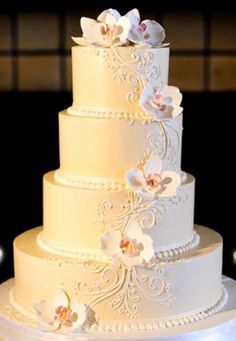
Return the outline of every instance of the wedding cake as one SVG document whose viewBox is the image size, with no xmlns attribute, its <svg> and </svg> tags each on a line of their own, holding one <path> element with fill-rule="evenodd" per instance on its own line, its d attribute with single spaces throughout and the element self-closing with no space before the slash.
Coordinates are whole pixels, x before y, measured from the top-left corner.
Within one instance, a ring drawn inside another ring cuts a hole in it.
<svg viewBox="0 0 236 341">
<path fill-rule="evenodd" d="M 34 228 L 18 236 L 14 242 L 15 284 L 10 293 L 10 304 L 33 326 L 56 332 L 101 331 L 157 330 L 161 328 L 170 328 L 200 320 L 220 310 L 226 301 L 227 295 L 221 283 L 222 259 L 222 240 L 219 234 L 209 228 L 193 225 L 195 177 L 181 170 L 182 114 L 182 95 L 177 87 L 168 85 L 169 45 L 164 43 L 165 32 L 162 26 L 153 20 L 140 21 L 139 11 L 135 9 L 122 16 L 115 10 L 110 9 L 101 13 L 96 20 L 82 17 L 81 22 L 83 37 L 73 39 L 77 45 L 72 48 L 73 94 L 73 106 L 59 113 L 60 169 L 46 174 L 43 181 L 43 227 Z"/>
</svg>

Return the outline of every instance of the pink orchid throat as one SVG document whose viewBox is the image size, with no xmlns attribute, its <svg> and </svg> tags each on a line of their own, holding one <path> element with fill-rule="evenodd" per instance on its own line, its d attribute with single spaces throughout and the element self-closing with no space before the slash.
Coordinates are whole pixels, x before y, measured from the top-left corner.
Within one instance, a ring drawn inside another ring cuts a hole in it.
<svg viewBox="0 0 236 341">
<path fill-rule="evenodd" d="M 138 30 L 144 32 L 145 31 L 147 27 L 145 23 L 140 23 L 138 26 Z"/>
<path fill-rule="evenodd" d="M 113 39 L 121 33 L 122 29 L 121 27 L 116 25 L 112 25 L 104 24 L 104 25 L 100 27 L 100 31 L 102 35 L 103 36 L 109 39 Z"/>
<path fill-rule="evenodd" d="M 158 189 L 160 187 L 162 180 L 161 176 L 159 174 L 155 173 L 153 174 L 151 174 L 146 177 L 145 176 L 146 184 L 150 189 Z"/>
<path fill-rule="evenodd" d="M 163 98 L 163 96 L 159 94 L 155 94 L 152 98 L 151 101 L 152 105 L 157 108 L 161 111 L 165 111 L 167 109 L 167 105 L 163 103 L 164 96 Z"/>
<path fill-rule="evenodd" d="M 54 319 L 55 321 L 60 323 L 62 325 L 66 325 L 71 326 L 78 318 L 78 317 L 77 313 L 73 312 L 72 311 L 70 307 L 68 307 L 58 306 L 55 310 L 55 314 Z"/>
<path fill-rule="evenodd" d="M 143 248 L 141 244 L 136 242 L 137 241 L 128 237 L 124 236 L 120 242 L 120 248 L 123 254 L 129 257 L 132 257 L 139 256 L 142 249 Z"/>
</svg>

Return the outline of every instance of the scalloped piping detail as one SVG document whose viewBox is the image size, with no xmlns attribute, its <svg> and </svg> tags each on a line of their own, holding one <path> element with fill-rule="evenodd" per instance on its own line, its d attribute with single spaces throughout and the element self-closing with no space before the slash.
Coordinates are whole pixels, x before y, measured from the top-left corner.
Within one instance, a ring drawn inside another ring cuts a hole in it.
<svg viewBox="0 0 236 341">
<path fill-rule="evenodd" d="M 189 324 L 206 318 L 220 311 L 226 303 L 228 298 L 228 294 L 224 286 L 222 284 L 222 290 L 220 298 L 218 298 L 216 302 L 200 309 L 194 311 L 190 311 L 189 313 L 171 317 L 166 318 L 152 319 L 142 320 L 135 322 L 131 320 L 130 321 L 114 323 L 116 321 L 104 321 L 100 320 L 98 325 L 94 325 L 88 330 L 95 331 L 118 332 L 125 331 L 123 332 L 134 331 L 145 331 L 156 330 L 175 327 Z"/>
<path fill-rule="evenodd" d="M 111 332 L 146 331 L 163 329 L 167 328 L 171 328 L 188 324 L 193 323 L 206 318 L 218 312 L 223 308 L 227 301 L 228 297 L 227 291 L 222 284 L 222 291 L 220 297 L 217 301 L 204 307 L 197 310 L 191 311 L 185 314 L 181 314 L 174 316 L 165 318 L 153 319 L 140 319 L 137 323 L 133 320 L 119 322 L 115 321 L 106 321 L 100 320 L 98 324 L 94 324 L 89 328 L 85 330 L 88 332 L 97 332 L 95 331 Z M 31 318 L 33 323 L 36 319 L 36 315 L 32 313 L 27 310 L 20 304 L 17 301 L 14 294 L 14 288 L 12 288 L 9 295 L 10 303 L 13 308 L 18 311 L 23 315 Z"/>
<path fill-rule="evenodd" d="M 83 189 L 98 190 L 102 191 L 103 190 L 115 192 L 119 192 L 130 189 L 126 183 L 124 183 L 117 181 L 113 181 L 113 182 L 109 179 L 98 177 L 81 177 L 76 179 L 70 179 L 66 178 L 60 174 L 60 170 L 56 170 L 54 176 L 55 181 L 61 184 L 68 186 L 75 187 Z M 182 172 L 181 173 L 181 182 L 182 184 L 186 183 L 186 173 Z"/>
<path fill-rule="evenodd" d="M 53 247 L 46 243 L 43 238 L 43 231 L 37 235 L 37 242 L 40 247 L 48 252 L 61 256 L 72 257 L 77 258 L 81 260 L 94 260 L 108 262 L 112 263 L 112 259 L 110 258 L 99 249 L 80 248 L 80 250 L 72 251 L 67 251 L 69 250 Z M 198 234 L 194 231 L 193 237 L 190 241 L 179 246 L 175 248 L 171 248 L 171 245 L 165 249 L 164 248 L 160 251 L 155 251 L 155 258 L 162 259 L 173 257 L 177 256 L 197 246 L 199 242 L 200 238 Z M 175 259 L 171 259 L 171 261 L 175 261 Z"/>
<path fill-rule="evenodd" d="M 147 122 L 152 122 L 153 118 L 141 112 L 136 112 L 116 111 L 111 111 L 113 110 L 105 111 L 104 109 L 99 110 L 98 108 L 81 108 L 81 110 L 75 109 L 72 106 L 67 109 L 68 114 L 75 116 L 82 117 L 92 118 L 105 119 L 118 119 L 122 120 L 126 122 L 133 121 L 136 119 L 140 120 L 144 120 Z"/>
</svg>

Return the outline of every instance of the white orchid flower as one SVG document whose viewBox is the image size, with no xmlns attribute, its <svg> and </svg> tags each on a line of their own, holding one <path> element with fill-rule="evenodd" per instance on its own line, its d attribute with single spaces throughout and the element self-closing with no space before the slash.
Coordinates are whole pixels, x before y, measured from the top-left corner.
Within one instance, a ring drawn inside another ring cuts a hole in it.
<svg viewBox="0 0 236 341">
<path fill-rule="evenodd" d="M 139 12 L 137 9 L 133 9 L 133 10 L 127 13 L 126 15 L 129 19 L 131 23 L 131 27 L 129 31 L 128 39 L 135 44 L 140 45 L 144 45 L 152 47 L 155 47 L 162 46 L 162 42 L 164 41 L 165 37 L 165 30 L 160 24 L 153 20 L 145 20 L 141 22 L 140 21 L 140 17 Z"/>
<path fill-rule="evenodd" d="M 60 329 L 75 330 L 81 330 L 86 320 L 87 316 L 87 309 L 86 305 L 80 302 L 76 299 L 73 299 L 71 303 L 69 298 L 65 291 L 59 288 L 55 289 L 55 296 L 54 300 L 50 299 L 44 300 L 35 304 L 34 307 L 37 313 L 40 328 L 46 331 L 55 331 Z"/>
<path fill-rule="evenodd" d="M 141 198 L 146 199 L 152 199 L 160 197 L 171 197 L 175 195 L 177 188 L 181 182 L 180 176 L 176 172 L 166 170 L 162 171 L 162 161 L 160 157 L 155 153 L 148 161 L 143 169 L 139 168 L 135 168 L 130 170 L 126 173 L 126 181 L 130 188 L 134 190 Z"/>
<path fill-rule="evenodd" d="M 136 222 L 125 229 L 127 230 L 123 233 L 114 230 L 102 235 L 101 240 L 101 247 L 102 251 L 112 258 L 115 263 L 121 263 L 127 266 L 132 266 L 139 265 L 143 263 L 148 263 L 154 255 L 154 251 L 152 238 L 148 235 L 143 233 L 142 229 L 140 227 Z"/>
<path fill-rule="evenodd" d="M 109 9 L 104 11 L 98 16 L 97 20 L 92 19 L 85 17 L 81 17 L 81 26 L 83 34 L 83 37 L 71 37 L 77 44 L 85 46 L 92 45 L 104 47 L 118 46 L 125 45 L 128 41 L 128 36 L 131 25 L 129 18 L 125 16 L 121 16 L 118 11 L 113 9 Z"/>
<path fill-rule="evenodd" d="M 152 116 L 158 120 L 166 120 L 171 119 L 179 115 L 184 109 L 180 106 L 182 99 L 182 95 L 177 87 L 165 85 L 162 89 L 158 90 L 151 84 L 148 82 L 143 91 L 140 98 L 140 105 L 148 115 Z"/>
</svg>

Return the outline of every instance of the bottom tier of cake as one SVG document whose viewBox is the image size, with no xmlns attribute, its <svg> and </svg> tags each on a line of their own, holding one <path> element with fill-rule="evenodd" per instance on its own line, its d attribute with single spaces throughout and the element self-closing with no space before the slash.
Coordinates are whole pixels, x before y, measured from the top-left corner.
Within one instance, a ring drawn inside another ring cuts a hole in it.
<svg viewBox="0 0 236 341">
<path fill-rule="evenodd" d="M 222 238 L 215 232 L 207 228 L 196 226 L 196 230 L 200 237 L 200 242 L 198 246 L 178 256 L 164 259 L 155 259 L 147 265 L 128 268 L 121 265 L 115 265 L 110 261 L 104 262 L 88 259 L 70 258 L 52 254 L 40 248 L 36 242 L 37 236 L 40 232 L 40 228 L 33 229 L 22 234 L 14 241 L 15 263 L 15 286 L 10 295 L 11 304 L 22 313 L 35 318 L 33 306 L 36 302 L 53 297 L 55 288 L 62 287 L 71 299 L 75 297 L 89 306 L 95 313 L 97 322 L 92 328 L 101 330 L 140 329 L 150 329 L 161 323 L 171 326 L 195 321 L 205 317 L 220 309 L 226 299 L 226 295 L 221 283 L 222 257 Z"/>
</svg>

